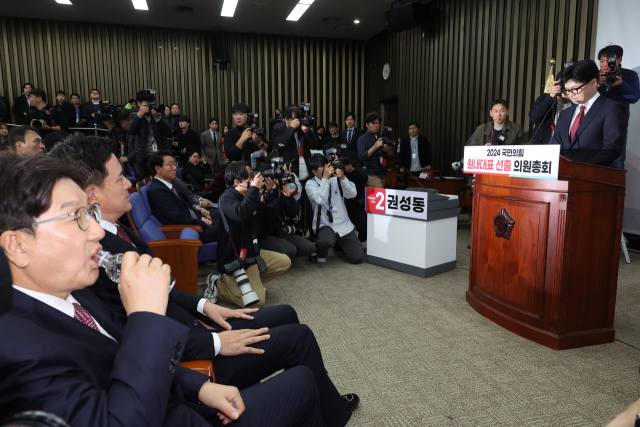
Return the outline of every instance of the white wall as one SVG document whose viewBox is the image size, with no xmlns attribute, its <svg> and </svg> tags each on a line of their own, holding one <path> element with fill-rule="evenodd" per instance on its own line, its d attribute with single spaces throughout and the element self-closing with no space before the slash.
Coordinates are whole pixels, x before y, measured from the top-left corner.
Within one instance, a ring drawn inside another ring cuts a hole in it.
<svg viewBox="0 0 640 427">
<path fill-rule="evenodd" d="M 610 44 L 616 44 L 623 47 L 624 53 L 622 67 L 632 69 L 640 74 L 640 25 L 638 20 L 640 16 L 640 0 L 600 0 L 599 5 L 595 55 L 603 47 Z M 623 231 L 640 235 L 640 102 L 631 105 L 627 145 L 627 155 L 625 165 L 627 170 L 625 207 Z"/>
</svg>

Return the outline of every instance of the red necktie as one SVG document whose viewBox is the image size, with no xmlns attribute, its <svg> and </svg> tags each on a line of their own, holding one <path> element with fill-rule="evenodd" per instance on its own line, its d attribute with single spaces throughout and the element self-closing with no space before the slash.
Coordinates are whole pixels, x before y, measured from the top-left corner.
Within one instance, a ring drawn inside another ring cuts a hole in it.
<svg viewBox="0 0 640 427">
<path fill-rule="evenodd" d="M 578 129 L 580 124 L 583 119 L 585 114 L 584 113 L 585 106 L 580 106 L 580 111 L 573 124 L 571 130 L 571 141 L 573 141 L 575 135 Z"/>
<path fill-rule="evenodd" d="M 131 244 L 133 244 L 126 232 L 120 226 L 116 225 L 118 238 L 119 237 Z"/>
<path fill-rule="evenodd" d="M 78 303 L 73 303 L 74 309 L 74 317 L 75 319 L 97 331 L 100 331 L 92 316 Z"/>
</svg>

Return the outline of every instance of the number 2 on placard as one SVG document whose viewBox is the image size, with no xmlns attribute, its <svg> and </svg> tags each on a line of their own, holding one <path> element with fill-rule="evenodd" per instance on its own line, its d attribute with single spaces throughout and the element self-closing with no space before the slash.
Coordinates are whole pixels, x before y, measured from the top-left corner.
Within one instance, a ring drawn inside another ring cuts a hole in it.
<svg viewBox="0 0 640 427">
<path fill-rule="evenodd" d="M 376 209 L 380 210 L 384 210 L 384 194 L 380 192 L 376 194 L 376 199 L 379 199 L 376 205 Z"/>
</svg>

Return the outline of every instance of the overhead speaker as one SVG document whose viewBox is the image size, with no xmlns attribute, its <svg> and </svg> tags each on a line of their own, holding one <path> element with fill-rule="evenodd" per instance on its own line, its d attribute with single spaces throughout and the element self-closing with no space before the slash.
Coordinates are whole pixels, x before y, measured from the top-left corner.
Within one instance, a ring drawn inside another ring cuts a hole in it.
<svg viewBox="0 0 640 427">
<path fill-rule="evenodd" d="M 213 62 L 224 63 L 228 63 L 227 42 L 225 33 L 221 31 L 211 32 L 209 39 L 209 44 Z"/>
<path fill-rule="evenodd" d="M 401 32 L 418 26 L 427 20 L 428 12 L 428 5 L 424 4 L 411 2 L 407 4 L 393 8 L 385 12 L 385 19 L 388 30 L 390 34 Z"/>
</svg>

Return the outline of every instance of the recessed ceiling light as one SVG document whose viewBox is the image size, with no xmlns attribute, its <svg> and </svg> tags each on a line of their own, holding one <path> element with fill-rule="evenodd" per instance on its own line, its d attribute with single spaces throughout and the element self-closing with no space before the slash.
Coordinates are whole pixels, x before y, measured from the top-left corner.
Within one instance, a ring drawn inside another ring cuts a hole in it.
<svg viewBox="0 0 640 427">
<path fill-rule="evenodd" d="M 70 0 L 54 0 L 57 2 L 55 3 L 61 4 L 72 5 L 72 4 Z"/>
<path fill-rule="evenodd" d="M 134 8 L 138 10 L 148 10 L 148 6 L 146 2 L 146 0 L 132 0 Z"/>
<path fill-rule="evenodd" d="M 300 18 L 309 7 L 310 6 L 309 4 L 305 4 L 299 3 L 294 8 L 290 14 L 286 19 L 290 21 L 298 21 Z"/>
<path fill-rule="evenodd" d="M 299 0 L 299 4 L 310 5 L 315 1 L 313 0 Z"/>
<path fill-rule="evenodd" d="M 222 6 L 221 16 L 228 17 L 233 17 L 234 15 L 238 0 L 224 0 L 223 7 Z"/>
<path fill-rule="evenodd" d="M 353 21 L 355 24 L 359 24 L 360 22 L 360 20 L 357 20 L 357 19 Z"/>
</svg>

